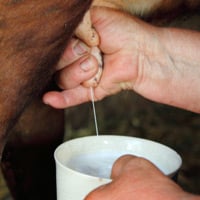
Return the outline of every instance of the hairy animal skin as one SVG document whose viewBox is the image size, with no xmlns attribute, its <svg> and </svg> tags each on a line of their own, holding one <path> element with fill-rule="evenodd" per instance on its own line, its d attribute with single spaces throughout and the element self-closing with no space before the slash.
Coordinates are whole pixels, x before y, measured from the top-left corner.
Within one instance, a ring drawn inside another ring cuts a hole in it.
<svg viewBox="0 0 200 200">
<path fill-rule="evenodd" d="M 64 132 L 64 120 L 63 111 L 55 110 L 42 104 L 40 96 L 51 81 L 54 71 L 54 67 L 77 26 L 80 22 L 84 14 L 90 6 L 92 0 L 0 0 L 0 83 L 1 87 L 0 94 L 0 155 L 3 150 L 3 156 L 1 166 L 11 192 L 15 200 L 21 200 L 44 199 L 52 200 L 56 199 L 55 173 L 55 169 L 53 157 L 53 152 L 55 148 L 62 140 Z"/>
<path fill-rule="evenodd" d="M 0 111 L 1 115 L 4 114 L 4 120 L 1 120 L 0 124 L 1 130 L 8 129 L 10 124 L 5 123 L 11 118 L 14 119 L 17 115 L 14 113 L 19 113 L 27 102 L 29 102 L 32 97 L 40 93 L 49 80 L 53 72 L 53 66 L 57 61 L 67 41 L 70 37 L 81 18 L 89 3 L 85 2 L 86 6 L 82 3 L 80 4 L 80 0 L 72 1 L 52 0 L 54 1 L 26 0 L 10 1 L 2 0 L 0 4 L 0 56 L 1 60 L 0 77 L 1 90 L 0 97 Z"/>
<path fill-rule="evenodd" d="M 1 87 L 0 98 L 0 142 L 1 151 L 7 135 L 7 134 L 24 108 L 35 96 L 40 94 L 51 78 L 54 71 L 53 65 L 54 66 L 76 27 L 81 20 L 85 12 L 90 5 L 90 0 L 36 0 L 0 0 L 0 82 Z"/>
</svg>

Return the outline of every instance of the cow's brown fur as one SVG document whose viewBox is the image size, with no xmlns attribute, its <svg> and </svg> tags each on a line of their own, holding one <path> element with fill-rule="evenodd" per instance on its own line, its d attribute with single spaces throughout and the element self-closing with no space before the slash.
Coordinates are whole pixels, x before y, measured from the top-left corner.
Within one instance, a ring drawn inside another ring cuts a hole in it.
<svg viewBox="0 0 200 200">
<path fill-rule="evenodd" d="M 58 60 L 61 53 L 67 42 L 70 38 L 74 30 L 77 26 L 85 12 L 90 5 L 90 0 L 23 0 L 0 0 L 0 84 L 1 88 L 0 95 L 0 144 L 1 150 L 7 134 L 10 129 L 25 106 L 30 102 L 32 98 L 40 93 L 48 83 L 54 70 L 54 66 Z"/>
<path fill-rule="evenodd" d="M 53 152 L 55 148 L 61 141 L 64 133 L 63 126 L 63 111 L 56 111 L 45 106 L 37 98 L 48 84 L 52 77 L 54 71 L 54 67 L 66 45 L 80 21 L 90 5 L 91 0 L 0 0 L 0 84 L 1 88 L 0 93 L 0 155 L 5 145 L 1 167 L 13 197 L 17 200 L 46 199 L 52 200 L 56 199 L 55 172 L 53 156 Z M 17 124 L 13 130 L 12 129 L 17 120 L 19 120 Z M 8 132 L 12 136 L 8 141 Z M 32 106 L 28 106 L 32 102 Z"/>
</svg>

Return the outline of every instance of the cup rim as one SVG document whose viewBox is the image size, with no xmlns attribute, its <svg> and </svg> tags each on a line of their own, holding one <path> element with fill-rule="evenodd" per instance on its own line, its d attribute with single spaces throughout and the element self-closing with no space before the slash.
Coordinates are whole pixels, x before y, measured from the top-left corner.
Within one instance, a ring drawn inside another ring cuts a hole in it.
<svg viewBox="0 0 200 200">
<path fill-rule="evenodd" d="M 98 135 L 100 136 L 92 135 L 88 135 L 90 136 L 85 136 L 68 140 L 64 142 L 57 147 L 54 152 L 54 158 L 56 162 L 56 164 L 58 164 L 63 168 L 68 169 L 73 172 L 81 174 L 85 176 L 93 177 L 96 178 L 96 177 L 91 175 L 83 174 L 65 166 L 57 157 L 57 153 L 58 154 L 60 149 L 67 144 L 73 143 L 77 141 L 84 140 L 88 140 L 92 138 L 95 138 L 95 140 L 98 136 L 99 141 L 96 142 L 99 142 L 100 140 L 104 140 L 112 138 L 119 139 L 119 140 L 122 139 L 126 140 L 130 139 L 136 141 L 137 141 L 154 144 L 171 152 L 175 155 L 178 161 L 179 161 L 177 165 L 174 169 L 173 172 L 167 174 L 167 176 L 172 177 L 175 175 L 180 168 L 182 164 L 182 159 L 180 155 L 172 148 L 164 144 L 148 139 L 136 137 L 131 136 L 119 135 Z M 111 180 L 107 178 L 103 178 L 101 179 L 109 180 Z"/>
</svg>

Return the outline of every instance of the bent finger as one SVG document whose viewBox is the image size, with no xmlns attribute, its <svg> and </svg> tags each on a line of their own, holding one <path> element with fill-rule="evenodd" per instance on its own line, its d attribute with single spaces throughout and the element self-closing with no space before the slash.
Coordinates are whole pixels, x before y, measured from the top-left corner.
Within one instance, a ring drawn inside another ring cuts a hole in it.
<svg viewBox="0 0 200 200">
<path fill-rule="evenodd" d="M 152 173 L 152 176 L 156 174 L 156 175 L 160 175 L 164 176 L 164 174 L 152 163 L 148 160 L 144 158 L 135 156 L 133 155 L 124 155 L 122 156 L 116 160 L 113 166 L 111 174 L 111 177 L 113 180 L 125 173 L 130 173 L 133 177 L 133 178 L 144 177 L 145 175 L 150 176 Z M 130 172 L 135 172 L 133 173 Z"/>
<path fill-rule="evenodd" d="M 82 83 L 92 78 L 97 73 L 98 69 L 98 65 L 97 61 L 93 56 L 89 55 L 82 58 L 81 58 L 69 66 L 63 69 L 57 73 L 56 77 L 56 81 L 60 88 L 65 89 L 71 89 L 76 87 Z"/>
<path fill-rule="evenodd" d="M 90 89 L 82 86 L 80 86 L 78 87 L 73 89 L 67 90 L 65 90 L 61 92 L 53 91 L 46 93 L 43 97 L 43 102 L 46 104 L 58 109 L 63 109 L 81 104 L 87 102 L 91 99 L 90 96 Z"/>
<path fill-rule="evenodd" d="M 87 45 L 92 46 L 97 46 L 99 43 L 99 38 L 98 34 L 92 26 L 90 11 L 88 11 L 85 15 L 82 22 L 80 24 L 75 31 L 75 35 L 80 39 L 86 43 Z"/>
<path fill-rule="evenodd" d="M 92 47 L 91 49 L 91 53 L 90 51 L 91 55 L 93 55 L 95 57 L 98 64 L 98 71 L 95 75 L 95 76 L 90 79 L 86 80 L 88 81 L 83 82 L 83 85 L 86 87 L 97 87 L 98 84 L 100 80 L 102 75 L 103 65 L 103 59 L 100 49 L 97 47 Z"/>
<path fill-rule="evenodd" d="M 75 39 L 73 38 L 69 43 L 66 48 L 61 57 L 56 67 L 56 70 L 60 70 L 69 65 L 77 60 L 81 57 L 88 54 L 90 51 L 90 47 L 89 47 L 84 43 L 77 39 Z"/>
</svg>

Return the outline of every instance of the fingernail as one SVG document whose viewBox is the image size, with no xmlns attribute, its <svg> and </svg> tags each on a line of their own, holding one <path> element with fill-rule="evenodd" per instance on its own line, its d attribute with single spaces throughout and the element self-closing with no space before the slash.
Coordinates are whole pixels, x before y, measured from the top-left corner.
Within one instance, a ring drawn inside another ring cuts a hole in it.
<svg viewBox="0 0 200 200">
<path fill-rule="evenodd" d="M 77 42 L 76 42 L 74 47 L 73 48 L 74 52 L 78 55 L 82 55 L 88 52 L 89 52 L 89 47 L 86 46 L 83 42 L 79 41 Z"/>
<path fill-rule="evenodd" d="M 86 72 L 90 70 L 94 67 L 93 63 L 90 57 L 89 57 L 82 62 L 80 64 L 81 69 Z"/>
</svg>

